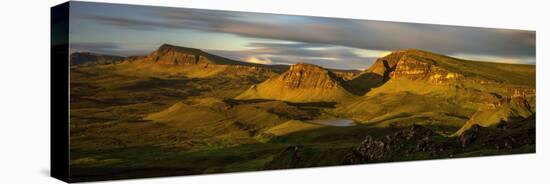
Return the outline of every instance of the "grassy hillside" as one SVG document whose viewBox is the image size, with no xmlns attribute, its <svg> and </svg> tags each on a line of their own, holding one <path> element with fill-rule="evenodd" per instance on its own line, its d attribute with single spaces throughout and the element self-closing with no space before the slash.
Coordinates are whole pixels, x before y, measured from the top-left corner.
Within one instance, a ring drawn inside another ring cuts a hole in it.
<svg viewBox="0 0 550 184">
<path fill-rule="evenodd" d="M 339 104 L 333 112 L 341 116 L 352 118 L 356 121 L 374 126 L 407 126 L 413 124 L 417 124 L 441 126 L 450 126 L 449 131 L 459 129 L 458 135 L 473 124 L 489 126 L 515 118 L 525 118 L 531 115 L 535 110 L 535 66 L 529 65 L 502 64 L 463 60 L 419 50 L 410 49 L 395 52 L 385 57 L 378 59 L 373 66 L 348 82 L 353 86 L 363 85 L 369 88 L 365 95 L 355 100 Z M 439 79 L 446 76 L 461 76 L 457 78 Z"/>
<path fill-rule="evenodd" d="M 332 90 L 318 89 L 293 89 L 291 90 L 285 87 L 285 83 L 280 80 L 279 78 L 275 77 L 264 82 L 260 84 L 252 86 L 246 91 L 235 98 L 238 99 L 270 99 L 286 101 L 293 102 L 331 102 L 344 100 L 355 97 L 354 96 L 341 87 L 335 87 L 337 88 Z"/>
</svg>

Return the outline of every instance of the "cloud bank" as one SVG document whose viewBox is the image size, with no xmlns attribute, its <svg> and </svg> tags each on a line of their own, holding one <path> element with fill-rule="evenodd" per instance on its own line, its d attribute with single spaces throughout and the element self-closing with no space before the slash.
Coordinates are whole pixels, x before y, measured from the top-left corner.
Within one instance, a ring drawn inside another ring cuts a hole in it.
<svg viewBox="0 0 550 184">
<path fill-rule="evenodd" d="M 377 51 L 390 51 L 409 48 L 421 49 L 453 56 L 468 56 L 488 59 L 495 62 L 516 61 L 523 63 L 534 63 L 536 38 L 535 32 L 529 31 L 451 26 L 360 20 L 268 14 L 175 8 L 114 5 L 102 5 L 102 13 L 94 13 L 94 7 L 89 6 L 75 16 L 77 20 L 85 20 L 100 25 L 123 30 L 142 31 L 159 34 L 172 30 L 190 30 L 200 33 L 222 33 L 240 37 L 249 42 L 240 54 L 233 50 L 226 53 L 241 58 L 264 58 L 260 60 L 252 60 L 257 62 L 262 61 L 272 60 L 276 63 L 288 62 L 293 63 L 290 59 L 316 60 L 320 62 L 335 65 L 335 61 L 346 62 L 339 65 L 347 64 L 361 66 L 372 63 L 372 58 L 366 58 L 357 54 L 354 49 Z M 85 6 L 90 4 L 79 2 L 79 6 Z M 126 13 L 112 13 L 122 10 Z M 362 64 L 353 63 L 362 60 Z"/>
</svg>

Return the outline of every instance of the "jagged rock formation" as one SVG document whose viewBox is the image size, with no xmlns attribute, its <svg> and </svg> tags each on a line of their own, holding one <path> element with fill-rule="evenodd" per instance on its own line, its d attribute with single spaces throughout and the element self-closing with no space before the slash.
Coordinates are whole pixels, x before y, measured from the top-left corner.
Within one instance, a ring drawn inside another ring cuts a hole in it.
<svg viewBox="0 0 550 184">
<path fill-rule="evenodd" d="M 289 70 L 278 76 L 269 79 L 261 84 L 255 85 L 240 95 L 235 98 L 238 99 L 272 99 L 296 102 L 336 101 L 354 97 L 347 89 L 347 84 L 333 73 L 325 69 L 315 65 L 301 63 L 291 66 Z"/>
<path fill-rule="evenodd" d="M 416 125 L 398 130 L 391 134 L 380 137 L 367 136 L 363 141 L 351 150 L 351 153 L 344 158 L 344 164 L 355 164 L 405 160 L 414 160 L 427 157 L 432 158 L 442 158 L 459 157 L 468 156 L 460 154 L 476 150 L 479 151 L 480 147 L 489 150 L 501 150 L 505 151 L 523 147 L 535 145 L 535 118 L 532 116 L 524 120 L 512 122 L 506 127 L 493 127 L 489 128 L 476 125 L 461 134 L 457 137 L 447 137 L 440 135 L 428 128 L 422 126 Z"/>
<path fill-rule="evenodd" d="M 126 57 L 110 55 L 105 55 L 87 52 L 75 52 L 70 55 L 70 64 L 73 65 L 85 65 L 106 64 L 112 64 L 122 62 L 125 58 Z"/>
<path fill-rule="evenodd" d="M 431 130 L 425 127 L 417 125 L 414 125 L 410 127 L 380 138 L 374 138 L 369 135 L 356 147 L 354 149 L 352 153 L 346 157 L 344 162 L 347 164 L 353 164 L 385 161 L 389 161 L 398 154 L 404 156 L 420 152 L 426 153 L 436 157 L 444 152 L 446 147 L 450 145 L 433 140 L 440 136 L 435 133 Z"/>
</svg>

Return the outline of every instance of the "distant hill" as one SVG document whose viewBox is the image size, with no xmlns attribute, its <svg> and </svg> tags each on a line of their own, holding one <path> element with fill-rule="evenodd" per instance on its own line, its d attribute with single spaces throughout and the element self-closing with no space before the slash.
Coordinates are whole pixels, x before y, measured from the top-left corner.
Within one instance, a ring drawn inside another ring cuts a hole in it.
<svg viewBox="0 0 550 184">
<path fill-rule="evenodd" d="M 183 47 L 167 44 L 162 44 L 158 49 L 147 56 L 147 60 L 148 59 L 158 64 L 171 65 L 191 65 L 195 64 L 204 65 L 225 65 L 246 66 L 253 67 L 268 68 L 276 71 L 280 71 L 288 69 L 288 66 L 284 65 L 265 65 L 245 62 L 234 60 L 216 55 L 203 51 L 199 49 Z"/>
<path fill-rule="evenodd" d="M 215 55 L 210 54 L 198 49 L 184 47 L 167 44 L 163 44 L 155 51 L 148 56 L 148 60 L 149 59 L 159 64 L 175 65 L 196 64 L 206 64 L 229 65 L 256 66 L 259 66 L 254 64 L 237 61 Z"/>
<path fill-rule="evenodd" d="M 347 85 L 341 78 L 337 77 L 334 73 L 316 65 L 301 63 L 290 66 L 289 70 L 279 76 L 271 78 L 261 84 L 255 85 L 235 98 L 238 99 L 271 99 L 295 102 L 314 102 L 323 101 L 328 102 L 333 101 L 337 101 L 354 96 L 346 89 Z"/>
<path fill-rule="evenodd" d="M 86 52 L 75 52 L 70 55 L 70 64 L 73 65 L 80 65 L 101 64 L 110 64 L 122 62 L 126 58 L 121 56 L 107 55 L 94 53 Z"/>
<path fill-rule="evenodd" d="M 139 71 L 138 73 L 144 74 L 148 73 L 155 74 L 178 75 L 183 74 L 189 77 L 198 77 L 200 78 L 216 76 L 230 76 L 234 77 L 251 76 L 256 76 L 258 81 L 264 80 L 268 77 L 277 73 L 281 73 L 289 68 L 285 65 L 265 65 L 250 63 L 234 60 L 208 53 L 198 49 L 176 46 L 168 44 L 162 44 L 159 48 L 148 55 L 143 57 L 130 57 L 118 68 L 123 72 L 132 72 Z"/>
</svg>

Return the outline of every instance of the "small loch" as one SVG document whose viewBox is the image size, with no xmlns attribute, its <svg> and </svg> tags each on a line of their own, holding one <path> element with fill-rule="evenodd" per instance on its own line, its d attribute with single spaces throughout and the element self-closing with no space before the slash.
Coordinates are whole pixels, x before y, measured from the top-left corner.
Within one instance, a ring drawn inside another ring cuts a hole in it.
<svg viewBox="0 0 550 184">
<path fill-rule="evenodd" d="M 348 126 L 352 126 L 356 125 L 353 120 L 349 119 L 345 119 L 339 118 L 341 119 L 329 119 L 311 120 L 305 121 L 305 122 L 313 124 L 316 124 L 330 126 L 342 126 L 340 127 Z"/>
</svg>

